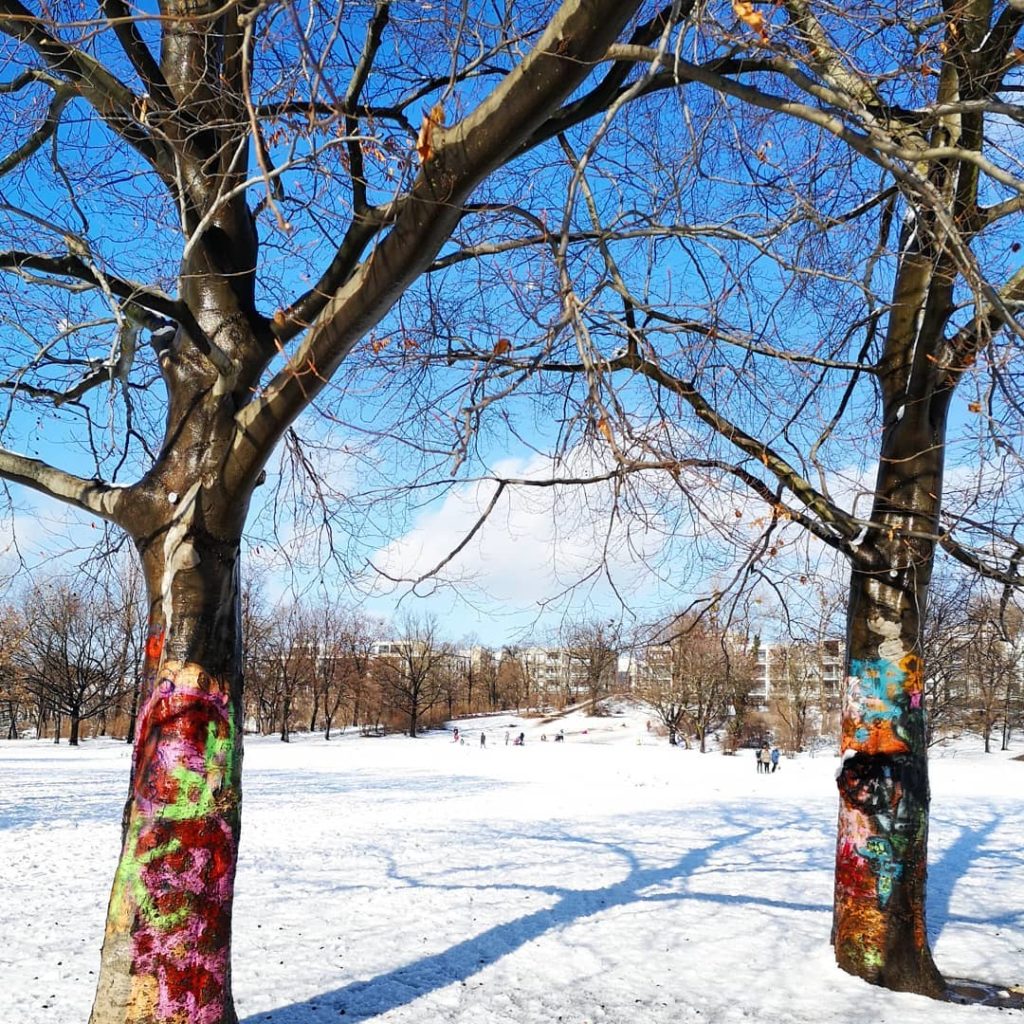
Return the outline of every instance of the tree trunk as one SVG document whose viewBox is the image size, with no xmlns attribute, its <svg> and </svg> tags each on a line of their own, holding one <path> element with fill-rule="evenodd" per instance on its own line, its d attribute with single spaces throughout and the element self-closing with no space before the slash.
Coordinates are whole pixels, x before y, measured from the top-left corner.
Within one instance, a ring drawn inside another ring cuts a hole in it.
<svg viewBox="0 0 1024 1024">
<path fill-rule="evenodd" d="M 332 726 L 333 716 L 325 715 L 325 740 L 329 741 L 331 737 L 331 730 Z"/>
<path fill-rule="evenodd" d="M 110 899 L 97 992 L 89 1024 L 237 1024 L 231 992 L 230 943 L 232 895 L 238 848 L 241 799 L 242 689 L 237 539 L 220 543 L 198 528 L 190 535 L 190 560 L 167 559 L 178 571 L 164 572 L 162 552 L 143 551 L 151 604 L 151 626 L 145 652 L 143 699 L 124 823 L 123 848 Z"/>
<path fill-rule="evenodd" d="M 129 714 L 129 720 L 126 738 L 126 742 L 133 743 L 135 738 L 136 732 L 141 680 L 137 673 L 134 678 Z"/>
<path fill-rule="evenodd" d="M 843 764 L 837 780 L 840 798 L 836 864 L 833 939 L 838 966 L 870 982 L 896 990 L 942 997 L 947 989 L 929 950 L 925 918 L 929 792 L 921 642 L 941 485 L 944 406 L 931 415 L 925 401 L 889 421 L 894 425 L 883 445 L 871 529 L 864 544 L 864 558 L 853 569 L 848 616 L 847 690 L 842 723 Z"/>
<path fill-rule="evenodd" d="M 79 746 L 80 725 L 81 721 L 80 715 L 74 713 L 70 716 L 69 739 L 69 746 Z"/>
</svg>

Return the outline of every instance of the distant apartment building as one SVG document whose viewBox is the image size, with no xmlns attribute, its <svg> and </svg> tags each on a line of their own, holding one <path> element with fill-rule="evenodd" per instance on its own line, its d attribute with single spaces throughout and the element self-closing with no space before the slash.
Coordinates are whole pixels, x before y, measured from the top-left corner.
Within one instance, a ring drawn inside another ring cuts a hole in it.
<svg viewBox="0 0 1024 1024">
<path fill-rule="evenodd" d="M 429 652 L 426 641 L 418 639 L 391 639 L 374 642 L 370 652 L 374 658 L 395 659 L 410 656 L 419 657 Z M 445 666 L 455 673 L 464 675 L 480 664 L 483 648 L 474 647 L 467 649 L 451 649 L 446 652 L 443 659 Z"/>
<path fill-rule="evenodd" d="M 812 685 L 817 689 L 822 703 L 829 704 L 841 697 L 845 649 L 843 640 L 831 638 L 815 642 L 807 641 L 788 643 L 761 642 L 756 654 L 752 687 L 748 694 L 751 704 L 767 709 L 774 691 L 795 685 L 803 686 Z"/>
<path fill-rule="evenodd" d="M 519 657 L 524 673 L 528 678 L 531 692 L 546 701 L 566 700 L 573 702 L 585 687 L 582 666 L 571 657 L 568 651 L 560 647 L 531 647 L 521 650 Z"/>
</svg>

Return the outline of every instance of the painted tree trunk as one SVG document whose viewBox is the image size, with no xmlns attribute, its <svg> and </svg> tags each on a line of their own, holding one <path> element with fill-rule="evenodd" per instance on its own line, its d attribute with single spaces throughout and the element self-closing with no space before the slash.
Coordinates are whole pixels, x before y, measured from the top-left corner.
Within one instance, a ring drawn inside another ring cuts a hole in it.
<svg viewBox="0 0 1024 1024">
<path fill-rule="evenodd" d="M 200 567 L 178 575 L 199 578 L 173 582 L 173 616 L 168 629 L 162 615 L 170 590 L 150 585 L 153 613 L 146 645 L 142 705 L 138 721 L 131 787 L 125 814 L 123 847 L 111 894 L 97 991 L 90 1024 L 237 1024 L 231 992 L 230 944 L 232 895 L 238 848 L 241 799 L 241 683 L 236 546 L 229 552 L 221 545 L 196 552 Z"/>
<path fill-rule="evenodd" d="M 947 990 L 929 949 L 925 916 L 929 803 L 922 628 L 933 561 L 943 466 L 944 405 L 923 403 L 893 415 L 883 444 L 871 527 L 865 538 L 863 559 L 853 567 L 848 615 L 847 678 L 842 720 L 842 765 L 837 779 L 840 798 L 836 864 L 833 938 L 838 966 L 869 981 L 892 989 L 942 997 Z"/>
<path fill-rule="evenodd" d="M 837 961 L 845 970 L 888 988 L 942 997 L 946 987 L 933 961 L 927 939 L 925 912 L 929 791 L 925 737 L 922 661 L 913 650 L 917 638 L 900 635 L 871 639 L 857 629 L 849 663 L 842 735 L 843 762 L 838 778 L 840 801 L 836 864 L 834 939 Z M 865 623 L 888 623 L 879 604 L 890 588 L 870 578 L 855 573 L 850 615 Z"/>
</svg>

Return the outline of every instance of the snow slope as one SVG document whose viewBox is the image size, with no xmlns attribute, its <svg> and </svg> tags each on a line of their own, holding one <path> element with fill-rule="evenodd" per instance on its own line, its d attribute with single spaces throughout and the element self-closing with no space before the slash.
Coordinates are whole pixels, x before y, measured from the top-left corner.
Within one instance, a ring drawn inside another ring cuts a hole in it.
<svg viewBox="0 0 1024 1024">
<path fill-rule="evenodd" d="M 467 743 L 454 745 L 448 735 L 385 739 L 298 737 L 288 746 L 271 739 L 247 739 L 242 847 L 235 913 L 234 985 L 239 1016 L 246 1024 L 354 1021 L 496 1024 L 676 1024 L 680 1021 L 877 1024 L 961 1024 L 1024 1013 L 941 1003 L 871 987 L 834 968 L 829 943 L 836 759 L 822 755 L 785 761 L 779 774 L 759 776 L 750 751 L 731 757 L 677 750 L 651 738 L 637 716 L 590 721 L 575 715 L 551 724 L 496 717 L 461 723 Z M 96 740 L 77 750 L 24 740 L 0 745 L 0 1024 L 74 1024 L 88 1017 L 127 781 L 130 753 L 125 745 Z M 960 747 L 934 757 L 929 922 L 937 963 L 946 974 L 1008 985 L 1024 984 L 1024 762 Z M 505 726 L 528 733 L 524 748 L 504 745 Z M 562 726 L 566 743 L 540 742 Z"/>
</svg>

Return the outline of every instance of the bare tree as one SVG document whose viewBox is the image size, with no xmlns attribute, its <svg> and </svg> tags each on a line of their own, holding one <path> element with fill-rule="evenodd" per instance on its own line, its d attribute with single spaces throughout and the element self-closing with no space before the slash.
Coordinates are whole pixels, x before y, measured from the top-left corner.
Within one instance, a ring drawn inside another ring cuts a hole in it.
<svg viewBox="0 0 1024 1024">
<path fill-rule="evenodd" d="M 126 691 L 123 698 L 128 706 L 119 708 L 126 715 L 125 741 L 130 743 L 134 742 L 140 701 L 144 682 L 142 675 L 144 654 L 146 611 L 145 586 L 138 563 L 128 552 L 119 552 L 105 560 L 98 584 L 104 588 L 116 619 L 122 647 L 120 660 L 124 670 Z"/>
<path fill-rule="evenodd" d="M 519 709 L 525 705 L 529 710 L 529 699 L 532 688 L 530 684 L 529 668 L 523 655 L 523 649 L 517 645 L 507 645 L 501 649 L 488 694 L 491 709 L 504 708 L 514 708 Z"/>
<path fill-rule="evenodd" d="M 489 205 L 481 187 L 515 158 L 556 145 L 557 134 L 621 105 L 632 64 L 606 60 L 608 47 L 621 36 L 640 46 L 668 37 L 670 13 L 639 22 L 640 0 L 579 0 L 472 11 L 446 1 L 410 13 L 384 0 L 362 7 L 162 2 L 157 16 L 114 2 L 89 12 L 0 2 L 5 138 L 0 264 L 8 278 L 1 382 L 14 408 L 5 416 L 0 475 L 112 522 L 131 537 L 142 559 L 149 600 L 149 653 L 122 863 L 116 875 L 92 1020 L 96 1024 L 143 1018 L 233 1024 L 229 963 L 230 910 L 240 813 L 242 671 L 239 605 L 240 542 L 254 490 L 299 415 L 317 401 L 333 405 L 329 383 L 345 360 L 365 354 L 398 298 L 415 285 L 478 204 Z M 95 461 L 84 473 L 20 453 L 40 415 L 57 420 Z M 158 795 L 177 792 L 172 773 L 202 762 L 201 799 L 171 809 Z M 172 870 L 156 850 L 226 865 L 221 872 Z M 157 914 L 170 889 L 184 902 L 180 914 Z M 193 727 L 172 733 L 164 723 L 185 717 Z M 200 749 L 186 737 L 211 737 Z"/>
<path fill-rule="evenodd" d="M 498 681 L 499 661 L 497 653 L 493 648 L 477 645 L 471 660 L 471 670 L 477 694 L 477 707 L 482 706 L 485 699 L 488 710 L 495 711 L 513 706 L 500 702 Z M 470 701 L 470 710 L 474 709 L 473 701 Z"/>
<path fill-rule="evenodd" d="M 246 682 L 244 722 L 251 721 L 257 733 L 266 735 L 280 718 L 277 703 L 278 692 L 273 674 L 268 674 L 265 670 L 272 658 L 274 615 L 257 581 L 251 581 L 243 587 L 240 600 L 241 633 L 244 641 L 243 671 Z"/>
<path fill-rule="evenodd" d="M 28 633 L 27 621 L 14 607 L 0 608 L 0 722 L 6 725 L 6 739 L 16 739 L 20 737 L 19 724 L 27 719 L 32 702 L 32 693 L 25 671 L 25 662 L 21 652 L 21 646 Z"/>
<path fill-rule="evenodd" d="M 816 649 L 807 645 L 789 644 L 772 649 L 773 660 L 772 687 L 769 708 L 785 728 L 785 744 L 792 750 L 804 750 L 812 717 L 816 711 L 820 713 L 823 701 L 818 653 Z"/>
<path fill-rule="evenodd" d="M 615 621 L 604 622 L 592 619 L 582 619 L 566 624 L 561 633 L 561 645 L 567 657 L 568 676 L 565 682 L 567 689 L 565 696 L 566 701 L 571 703 L 579 700 L 579 692 L 582 688 L 595 713 L 600 713 L 599 702 L 615 689 L 619 650 L 622 645 L 620 626 Z"/>
<path fill-rule="evenodd" d="M 940 574 L 931 590 L 922 643 L 925 662 L 928 668 L 924 686 L 924 700 L 927 711 L 927 736 L 930 745 L 950 732 L 963 728 L 965 724 L 965 684 L 973 632 L 968 626 L 968 609 L 976 602 L 980 589 L 979 580 L 958 572 Z"/>
<path fill-rule="evenodd" d="M 1004 740 L 1009 731 L 1012 710 L 1021 699 L 1022 633 L 1022 618 L 1020 609 L 987 599 L 981 599 L 968 609 L 967 624 L 969 640 L 965 650 L 963 683 L 964 721 L 967 726 L 981 735 L 986 754 L 991 752 L 992 735 L 998 724 L 1002 722 Z"/>
<path fill-rule="evenodd" d="M 308 689 L 313 675 L 312 666 L 315 652 L 310 648 L 314 641 L 307 627 L 309 621 L 301 602 L 294 601 L 275 609 L 274 620 L 263 670 L 273 689 L 273 703 L 277 711 L 277 731 L 282 742 L 289 742 L 297 711 L 297 705 L 303 692 Z"/>
<path fill-rule="evenodd" d="M 339 652 L 344 670 L 344 674 L 331 704 L 336 714 L 346 696 L 351 709 L 351 722 L 356 726 L 367 720 L 367 710 L 373 709 L 372 718 L 375 724 L 380 722 L 380 702 L 377 698 L 379 689 L 374 673 L 374 650 L 385 634 L 384 624 L 378 619 L 353 611 L 345 619 L 341 627 Z"/>
<path fill-rule="evenodd" d="M 536 299 L 520 332 L 498 351 L 454 327 L 437 359 L 474 361 L 480 372 L 454 421 L 473 424 L 508 390 L 535 393 L 560 413 L 555 447 L 562 484 L 612 485 L 616 518 L 631 504 L 645 526 L 696 541 L 704 522 L 709 603 L 754 580 L 770 585 L 787 578 L 786 553 L 795 542 L 830 551 L 851 569 L 833 941 L 839 966 L 876 984 L 942 997 L 947 989 L 926 941 L 925 898 L 929 796 L 924 695 L 923 630 L 935 553 L 940 548 L 972 570 L 1013 587 L 1021 586 L 1021 393 L 1016 364 L 1024 274 L 1008 227 L 1023 205 L 1019 144 L 1003 119 L 1020 119 L 1018 47 L 1024 12 L 1016 2 L 927 3 L 910 13 L 875 4 L 853 10 L 786 0 L 771 10 L 740 4 L 703 12 L 670 53 L 648 46 L 614 44 L 608 52 L 675 84 L 681 106 L 635 104 L 586 139 L 562 137 L 567 197 L 556 216 L 538 208 L 494 211 L 485 231 L 446 261 L 478 259 L 495 243 L 522 253 Z M 518 281 L 502 289 L 495 274 L 485 301 L 492 309 L 523 305 Z M 557 485 L 495 473 L 495 503 L 511 487 Z M 573 472 L 581 449 L 592 454 L 589 472 Z"/>
<path fill-rule="evenodd" d="M 441 640 L 437 620 L 430 617 L 421 619 L 409 615 L 404 621 L 399 637 L 382 646 L 387 647 L 377 659 L 376 675 L 390 705 L 407 717 L 408 736 L 417 737 L 422 716 L 440 703 L 445 691 L 445 680 L 449 678 L 454 650 L 450 644 Z"/>
<path fill-rule="evenodd" d="M 676 744 L 681 736 L 689 746 L 689 736 L 695 736 L 701 753 L 706 752 L 708 738 L 711 733 L 726 726 L 738 707 L 742 706 L 751 687 L 755 648 L 745 636 L 725 630 L 714 615 L 698 616 L 684 613 L 673 617 L 659 630 L 654 642 L 644 646 L 639 654 L 638 693 L 651 705 L 668 732 L 670 744 Z"/>
<path fill-rule="evenodd" d="M 325 594 L 307 604 L 302 623 L 308 659 L 308 675 L 310 731 L 316 730 L 318 721 L 323 723 L 326 740 L 330 740 L 333 726 L 344 706 L 356 703 L 364 681 L 370 672 L 373 644 L 383 635 L 378 623 L 343 605 L 337 597 Z"/>
<path fill-rule="evenodd" d="M 1021 698 L 1022 614 L 1007 592 L 998 598 L 976 578 L 959 571 L 940 579 L 934 599 L 930 602 L 925 635 L 925 649 L 930 670 L 925 687 L 925 698 L 929 709 L 930 743 L 950 731 L 971 730 L 981 735 L 987 753 L 991 748 L 992 732 L 1000 725 L 1004 744 L 1019 712 Z"/>
<path fill-rule="evenodd" d="M 23 599 L 24 615 L 33 628 L 27 632 L 19 652 L 24 673 L 37 698 L 59 718 L 66 715 L 69 720 L 69 744 L 79 745 L 81 723 L 107 714 L 121 702 L 126 690 L 127 665 L 125 640 L 120 612 L 95 585 L 82 575 L 74 589 L 64 580 L 35 584 L 25 594 Z M 60 740 L 59 724 L 55 739 Z"/>
</svg>

